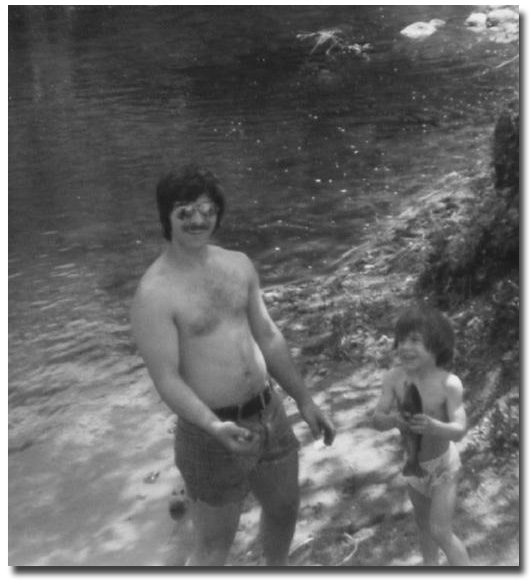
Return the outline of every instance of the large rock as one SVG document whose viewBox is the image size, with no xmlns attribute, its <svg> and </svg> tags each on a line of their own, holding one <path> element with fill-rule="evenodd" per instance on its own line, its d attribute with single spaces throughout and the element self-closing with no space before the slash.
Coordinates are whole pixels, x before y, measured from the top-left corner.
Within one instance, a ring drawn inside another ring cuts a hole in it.
<svg viewBox="0 0 532 588">
<path fill-rule="evenodd" d="M 478 6 L 476 11 L 470 14 L 465 21 L 465 25 L 472 31 L 480 34 L 487 35 L 489 39 L 497 43 L 511 43 L 519 40 L 519 6 L 513 6 L 509 7 L 501 6 L 491 6 Z"/>
<path fill-rule="evenodd" d="M 442 19 L 433 19 L 428 22 L 416 22 L 409 25 L 401 30 L 400 34 L 411 39 L 418 40 L 422 40 L 431 35 L 446 24 Z"/>
<path fill-rule="evenodd" d="M 519 12 L 512 8 L 497 8 L 487 13 L 487 21 L 486 23 L 488 27 L 498 26 L 513 22 L 519 22 Z"/>
</svg>

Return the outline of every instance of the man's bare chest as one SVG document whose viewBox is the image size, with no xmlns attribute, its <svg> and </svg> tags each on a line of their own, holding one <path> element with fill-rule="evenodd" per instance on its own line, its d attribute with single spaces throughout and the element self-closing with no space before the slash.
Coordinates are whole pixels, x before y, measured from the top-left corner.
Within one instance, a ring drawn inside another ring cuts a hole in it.
<svg viewBox="0 0 532 588">
<path fill-rule="evenodd" d="M 188 336 L 204 336 L 212 333 L 224 322 L 233 321 L 245 314 L 248 298 L 248 286 L 244 276 L 237 271 L 224 269 L 206 273 L 196 276 L 181 285 L 177 302 L 176 313 L 179 328 Z"/>
</svg>

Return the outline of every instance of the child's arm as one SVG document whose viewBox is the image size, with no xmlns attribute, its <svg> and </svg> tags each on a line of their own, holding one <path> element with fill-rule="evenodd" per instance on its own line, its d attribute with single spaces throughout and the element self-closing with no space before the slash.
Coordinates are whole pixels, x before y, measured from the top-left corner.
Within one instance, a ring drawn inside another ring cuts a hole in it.
<svg viewBox="0 0 532 588">
<path fill-rule="evenodd" d="M 446 402 L 449 422 L 444 422 L 424 414 L 415 415 L 409 422 L 412 432 L 420 434 L 427 434 L 447 439 L 451 441 L 458 441 L 462 439 L 467 430 L 467 422 L 465 408 L 463 402 L 463 387 L 459 378 L 454 375 L 449 375 L 444 383 L 444 387 L 446 394 Z"/>
<path fill-rule="evenodd" d="M 380 431 L 386 431 L 397 427 L 402 430 L 408 428 L 406 423 L 397 411 L 392 412 L 395 402 L 394 386 L 395 374 L 393 369 L 383 377 L 382 391 L 373 416 L 373 426 Z"/>
</svg>

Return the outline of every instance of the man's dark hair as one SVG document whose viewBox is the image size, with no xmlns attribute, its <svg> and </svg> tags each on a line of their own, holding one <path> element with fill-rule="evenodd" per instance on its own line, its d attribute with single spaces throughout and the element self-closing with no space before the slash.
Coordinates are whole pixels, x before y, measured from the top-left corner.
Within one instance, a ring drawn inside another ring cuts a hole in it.
<svg viewBox="0 0 532 588">
<path fill-rule="evenodd" d="M 225 208 L 225 198 L 217 179 L 212 173 L 205 169 L 200 168 L 197 164 L 191 164 L 178 171 L 171 171 L 162 178 L 157 185 L 156 192 L 157 205 L 164 238 L 169 241 L 171 240 L 171 230 L 170 215 L 176 203 L 189 203 L 195 201 L 200 195 L 205 194 L 214 202 L 218 209 L 215 230 L 219 228 Z"/>
<path fill-rule="evenodd" d="M 397 349 L 398 344 L 414 332 L 420 333 L 426 347 L 435 357 L 436 366 L 441 367 L 450 364 L 453 358 L 454 352 L 454 332 L 450 320 L 438 310 L 421 305 L 417 305 L 406 309 L 400 316 L 395 325 L 395 332 L 394 349 Z"/>
</svg>

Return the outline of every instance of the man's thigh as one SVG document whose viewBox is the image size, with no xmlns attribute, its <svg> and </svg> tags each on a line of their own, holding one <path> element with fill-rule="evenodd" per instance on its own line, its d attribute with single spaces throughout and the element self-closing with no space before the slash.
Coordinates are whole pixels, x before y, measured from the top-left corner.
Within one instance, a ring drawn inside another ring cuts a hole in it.
<svg viewBox="0 0 532 588">
<path fill-rule="evenodd" d="M 242 509 L 242 501 L 228 503 L 221 506 L 214 506 L 200 500 L 191 501 L 191 514 L 194 527 L 195 542 L 202 544 L 208 543 L 214 545 L 225 545 L 230 546 L 236 533 Z"/>
<path fill-rule="evenodd" d="M 297 448 L 279 460 L 261 462 L 250 476 L 250 483 L 251 489 L 261 504 L 265 512 L 280 513 L 290 510 L 297 510 L 299 505 L 299 458 Z"/>
<path fill-rule="evenodd" d="M 244 499 L 249 490 L 248 475 L 258 461 L 258 456 L 239 456 L 229 451 L 213 437 L 195 425 L 180 418 L 177 428 L 175 442 L 175 462 L 184 480 L 190 498 L 216 507 L 238 502 Z"/>
</svg>

